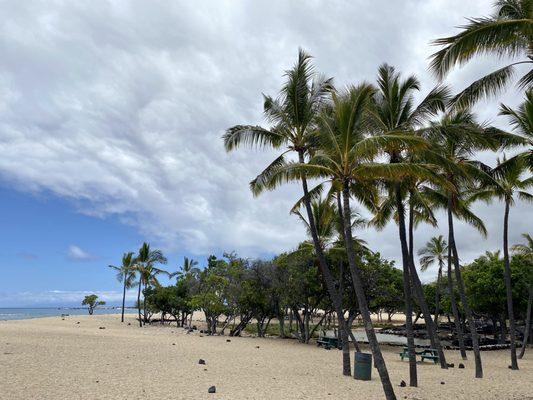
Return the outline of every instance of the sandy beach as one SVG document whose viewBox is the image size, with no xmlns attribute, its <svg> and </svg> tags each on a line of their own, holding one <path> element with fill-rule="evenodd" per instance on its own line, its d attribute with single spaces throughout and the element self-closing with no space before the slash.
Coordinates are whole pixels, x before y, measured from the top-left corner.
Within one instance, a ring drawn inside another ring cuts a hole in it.
<svg viewBox="0 0 533 400">
<path fill-rule="evenodd" d="M 141 328 L 136 326 L 133 317 L 129 317 L 130 325 L 120 323 L 119 316 L 70 316 L 63 320 L 59 317 L 0 322 L 0 399 L 273 399 L 382 399 L 382 389 L 374 369 L 372 382 L 361 382 L 341 375 L 340 352 L 336 350 L 325 350 L 312 345 L 304 345 L 292 340 L 245 338 L 211 337 L 185 333 L 181 328 L 156 326 Z M 520 372 L 507 369 L 509 363 L 507 351 L 483 352 L 485 378 L 479 381 L 474 378 L 473 363 L 471 359 L 466 362 L 466 369 L 458 369 L 459 358 L 457 352 L 448 352 L 449 362 L 455 362 L 456 368 L 445 371 L 430 363 L 419 364 L 419 388 L 395 387 L 398 399 L 533 399 L 533 363 L 530 351 L 520 363 Z M 401 362 L 397 354 L 399 348 L 383 347 L 392 382 L 396 385 L 408 378 L 407 362 Z M 217 394 L 207 394 L 208 387 L 216 385 Z M 198 365 L 199 358 L 206 360 L 206 365 Z"/>
</svg>

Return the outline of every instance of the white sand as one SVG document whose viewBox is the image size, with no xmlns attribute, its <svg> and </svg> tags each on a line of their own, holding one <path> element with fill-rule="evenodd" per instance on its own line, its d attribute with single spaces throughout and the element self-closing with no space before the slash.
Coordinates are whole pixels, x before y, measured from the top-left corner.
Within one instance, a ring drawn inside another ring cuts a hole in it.
<svg viewBox="0 0 533 400">
<path fill-rule="evenodd" d="M 0 399 L 295 399 L 383 399 L 382 390 L 375 369 L 371 382 L 356 381 L 341 374 L 341 352 L 336 350 L 329 351 L 290 340 L 247 338 L 232 338 L 230 343 L 226 342 L 227 337 L 201 337 L 197 334 L 185 335 L 184 330 L 173 327 L 153 327 L 139 328 L 130 315 L 131 327 L 121 323 L 118 316 L 70 316 L 63 320 L 57 317 L 18 321 L 0 321 Z M 408 361 L 401 362 L 397 354 L 398 348 L 384 346 L 385 357 L 398 399 L 533 399 L 533 350 L 519 361 L 520 371 L 508 370 L 509 356 L 508 350 L 482 353 L 485 376 L 483 380 L 475 379 L 471 353 L 464 369 L 457 369 L 459 361 L 458 352 L 447 352 L 448 362 L 455 362 L 456 368 L 446 371 L 428 362 L 419 365 L 419 388 L 402 388 L 397 386 L 402 379 L 408 381 Z M 217 394 L 207 394 L 207 388 L 216 385 Z M 205 358 L 207 365 L 198 365 L 199 358 Z M 106 330 L 99 330 L 98 326 L 105 326 Z"/>
</svg>

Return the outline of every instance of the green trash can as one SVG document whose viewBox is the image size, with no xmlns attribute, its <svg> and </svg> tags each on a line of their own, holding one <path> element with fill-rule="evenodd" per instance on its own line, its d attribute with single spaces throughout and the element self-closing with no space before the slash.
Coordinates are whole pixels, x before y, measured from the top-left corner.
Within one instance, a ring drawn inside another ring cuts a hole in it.
<svg viewBox="0 0 533 400">
<path fill-rule="evenodd" d="M 354 378 L 360 380 L 371 380 L 372 362 L 372 354 L 357 352 L 355 353 L 354 374 Z"/>
</svg>

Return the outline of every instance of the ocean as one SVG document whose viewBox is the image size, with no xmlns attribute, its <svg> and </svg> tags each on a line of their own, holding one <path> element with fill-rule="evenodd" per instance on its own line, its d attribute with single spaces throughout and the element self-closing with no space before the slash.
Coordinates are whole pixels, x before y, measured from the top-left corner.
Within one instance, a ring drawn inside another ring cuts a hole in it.
<svg viewBox="0 0 533 400">
<path fill-rule="evenodd" d="M 53 308 L 0 308 L 0 321 L 5 320 L 15 320 L 37 318 L 55 316 L 61 316 L 62 314 L 77 315 L 88 315 L 87 309 L 83 308 L 66 308 L 57 307 Z M 107 314 L 121 314 L 121 308 L 96 308 L 94 314 L 98 315 Z M 138 311 L 135 309 L 126 309 L 125 313 L 134 313 Z"/>
</svg>

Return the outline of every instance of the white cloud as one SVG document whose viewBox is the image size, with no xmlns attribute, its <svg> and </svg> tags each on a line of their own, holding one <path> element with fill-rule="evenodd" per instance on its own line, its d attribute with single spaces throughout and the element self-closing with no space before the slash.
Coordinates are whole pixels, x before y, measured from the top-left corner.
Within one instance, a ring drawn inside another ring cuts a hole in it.
<svg viewBox="0 0 533 400">
<path fill-rule="evenodd" d="M 378 64 L 389 62 L 405 73 L 417 73 L 426 91 L 435 83 L 427 70 L 431 39 L 452 33 L 466 16 L 487 15 L 493 1 L 374 1 L 332 2 L 326 7 L 320 2 L 276 2 L 157 3 L 115 1 L 110 3 L 12 2 L 0 32 L 0 177 L 22 191 L 46 191 L 71 200 L 80 212 L 101 216 L 116 215 L 167 250 L 185 250 L 199 255 L 222 250 L 235 250 L 250 256 L 287 250 L 304 238 L 305 231 L 287 211 L 300 195 L 297 187 L 290 186 L 254 199 L 248 190 L 248 183 L 274 155 L 245 150 L 226 155 L 220 138 L 225 129 L 239 123 L 261 123 L 261 93 L 276 94 L 283 78 L 283 71 L 294 63 L 299 45 L 315 56 L 317 68 L 335 79 L 339 86 L 364 79 L 374 81 Z M 485 243 L 470 228 L 457 226 L 462 255 L 500 246 L 500 209 L 480 208 L 492 232 Z M 371 247 L 381 251 L 385 256 L 398 259 L 399 250 L 393 225 L 383 232 L 363 231 Z M 479 61 L 450 74 L 450 82 L 458 90 L 492 66 L 493 60 Z M 518 205 L 510 242 L 518 240 L 532 209 Z M 483 118 L 496 119 L 498 101 L 494 100 L 480 106 Z M 513 105 L 520 100 L 511 89 L 503 99 Z M 422 227 L 420 243 L 433 233 Z M 78 248 L 81 258 L 88 254 Z"/>
<path fill-rule="evenodd" d="M 78 246 L 74 245 L 70 245 L 67 252 L 67 257 L 72 261 L 89 261 L 95 259 L 95 256 L 85 251 Z"/>
</svg>

